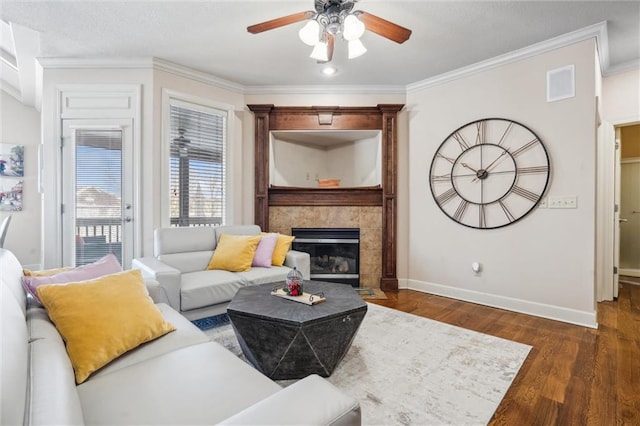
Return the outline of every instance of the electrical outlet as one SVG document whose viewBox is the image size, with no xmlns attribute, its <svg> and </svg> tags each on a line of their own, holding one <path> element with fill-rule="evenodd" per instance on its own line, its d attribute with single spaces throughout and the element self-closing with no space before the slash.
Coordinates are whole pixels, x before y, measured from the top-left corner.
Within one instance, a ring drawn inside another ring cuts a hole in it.
<svg viewBox="0 0 640 426">
<path fill-rule="evenodd" d="M 548 198 L 548 208 L 553 209 L 573 209 L 577 208 L 577 196 L 554 196 Z"/>
</svg>

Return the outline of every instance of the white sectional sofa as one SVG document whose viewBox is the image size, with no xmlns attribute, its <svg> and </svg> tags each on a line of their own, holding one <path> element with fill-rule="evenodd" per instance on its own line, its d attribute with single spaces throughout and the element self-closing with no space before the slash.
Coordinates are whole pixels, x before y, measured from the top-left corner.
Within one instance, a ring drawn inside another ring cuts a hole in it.
<svg viewBox="0 0 640 426">
<path fill-rule="evenodd" d="M 228 304 L 240 287 L 245 286 L 279 282 L 284 280 L 294 266 L 302 273 L 304 279 L 310 279 L 310 254 L 292 250 L 288 252 L 283 266 L 273 266 L 269 268 L 254 267 L 245 272 L 231 272 L 223 270 L 207 270 L 207 266 L 214 252 L 218 240 L 223 233 L 235 235 L 260 235 L 261 229 L 256 225 L 236 225 L 234 226 L 159 228 L 154 232 L 154 256 L 134 259 L 131 267 L 141 270 L 144 277 L 158 281 L 166 296 L 168 304 L 191 320 L 224 313 Z"/>
<path fill-rule="evenodd" d="M 256 424 L 333 424 L 340 425 L 361 424 L 359 403 L 318 376 L 310 376 L 286 388 L 282 388 L 218 344 L 210 341 L 199 329 L 166 304 L 157 305 L 165 319 L 175 326 L 176 330 L 131 350 L 96 372 L 80 385 L 76 385 L 73 368 L 65 349 L 65 343 L 43 308 L 34 306 L 21 287 L 22 266 L 11 252 L 0 248 L 1 356 L 0 425 L 67 425 L 86 424 L 127 425 Z"/>
</svg>

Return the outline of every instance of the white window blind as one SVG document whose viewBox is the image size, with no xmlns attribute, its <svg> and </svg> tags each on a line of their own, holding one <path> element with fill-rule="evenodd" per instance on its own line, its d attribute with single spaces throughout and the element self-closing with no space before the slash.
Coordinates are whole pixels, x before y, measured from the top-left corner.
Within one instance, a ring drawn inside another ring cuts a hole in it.
<svg viewBox="0 0 640 426">
<path fill-rule="evenodd" d="M 225 207 L 225 154 L 224 150 L 226 138 L 226 112 L 173 100 L 169 104 L 170 110 L 170 216 L 172 226 L 215 226 L 223 223 Z"/>
<path fill-rule="evenodd" d="M 122 262 L 121 238 L 122 230 L 122 205 L 121 201 L 122 183 L 122 130 L 96 130 L 78 129 L 75 134 L 76 180 L 75 209 L 76 225 L 76 266 L 91 263 L 109 253 L 114 253 L 120 262 Z"/>
</svg>

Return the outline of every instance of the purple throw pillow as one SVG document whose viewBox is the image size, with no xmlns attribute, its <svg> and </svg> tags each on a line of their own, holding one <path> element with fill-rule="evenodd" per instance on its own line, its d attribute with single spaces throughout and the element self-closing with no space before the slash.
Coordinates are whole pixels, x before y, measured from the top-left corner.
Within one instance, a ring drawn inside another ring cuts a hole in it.
<svg viewBox="0 0 640 426">
<path fill-rule="evenodd" d="M 272 257 L 276 244 L 278 240 L 279 234 L 274 233 L 272 234 L 264 234 L 261 239 L 258 245 L 252 262 L 252 266 L 261 267 L 271 267 L 272 263 Z"/>
<path fill-rule="evenodd" d="M 71 270 L 62 272 L 51 276 L 23 276 L 22 281 L 23 287 L 34 297 L 37 302 L 40 302 L 36 294 L 36 290 L 38 286 L 48 284 L 63 284 L 84 281 L 100 277 L 106 275 L 121 272 L 122 268 L 114 254 L 111 253 L 93 263 L 77 267 Z"/>
</svg>

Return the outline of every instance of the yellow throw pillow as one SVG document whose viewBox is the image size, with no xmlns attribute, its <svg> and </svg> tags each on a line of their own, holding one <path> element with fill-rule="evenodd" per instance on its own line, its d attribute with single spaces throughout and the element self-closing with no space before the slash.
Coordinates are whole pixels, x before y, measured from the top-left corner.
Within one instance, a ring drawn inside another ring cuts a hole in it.
<svg viewBox="0 0 640 426">
<path fill-rule="evenodd" d="M 295 237 L 287 235 L 280 234 L 273 253 L 272 258 L 272 264 L 275 266 L 283 266 L 287 254 Z"/>
<path fill-rule="evenodd" d="M 58 268 L 36 271 L 32 271 L 28 269 L 23 269 L 23 274 L 26 276 L 32 276 L 36 277 L 49 276 L 64 272 L 73 269 L 73 267 L 60 267 L 62 268 Z"/>
<path fill-rule="evenodd" d="M 84 382 L 91 374 L 126 352 L 144 343 L 157 338 L 176 329 L 173 325 L 165 321 L 162 315 L 149 296 L 139 270 L 129 270 L 78 283 L 41 285 L 37 289 L 37 294 L 48 314 L 65 341 L 68 354 L 74 369 L 77 384 Z"/>
<path fill-rule="evenodd" d="M 247 271 L 251 269 L 253 259 L 261 236 L 246 236 L 227 234 L 222 233 L 207 269 L 212 269 L 225 270 L 235 272 Z"/>
</svg>

